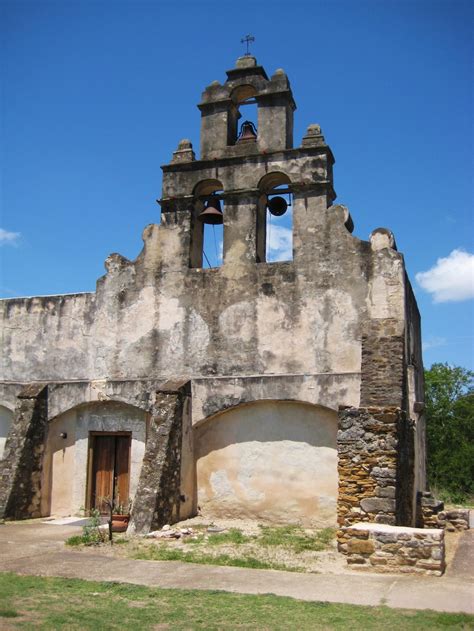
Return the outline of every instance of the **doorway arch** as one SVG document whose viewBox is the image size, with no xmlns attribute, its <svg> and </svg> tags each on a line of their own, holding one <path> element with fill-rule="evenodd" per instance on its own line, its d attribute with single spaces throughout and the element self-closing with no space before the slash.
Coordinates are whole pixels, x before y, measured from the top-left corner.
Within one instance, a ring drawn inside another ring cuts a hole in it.
<svg viewBox="0 0 474 631">
<path fill-rule="evenodd" d="M 42 514 L 62 516 L 78 514 L 82 508 L 90 505 L 93 490 L 91 486 L 91 470 L 94 464 L 94 443 L 97 437 L 112 438 L 123 436 L 128 438 L 129 450 L 127 468 L 127 483 L 129 499 L 133 499 L 137 488 L 145 449 L 147 412 L 132 405 L 117 401 L 108 401 L 83 404 L 67 410 L 50 421 L 48 429 L 43 476 Z M 111 466 L 115 466 L 115 459 Z"/>
</svg>

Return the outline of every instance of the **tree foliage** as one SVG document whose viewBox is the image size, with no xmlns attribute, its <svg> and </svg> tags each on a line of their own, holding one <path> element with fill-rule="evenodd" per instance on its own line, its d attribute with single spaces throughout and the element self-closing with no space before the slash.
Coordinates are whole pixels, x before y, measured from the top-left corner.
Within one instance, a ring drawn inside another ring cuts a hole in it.
<svg viewBox="0 0 474 631">
<path fill-rule="evenodd" d="M 435 363 L 425 374 L 427 437 L 427 445 L 428 457 L 427 461 L 428 477 L 431 486 L 443 491 L 454 501 L 462 501 L 468 496 L 474 495 L 474 373 L 461 367 L 452 367 L 447 364 Z"/>
</svg>

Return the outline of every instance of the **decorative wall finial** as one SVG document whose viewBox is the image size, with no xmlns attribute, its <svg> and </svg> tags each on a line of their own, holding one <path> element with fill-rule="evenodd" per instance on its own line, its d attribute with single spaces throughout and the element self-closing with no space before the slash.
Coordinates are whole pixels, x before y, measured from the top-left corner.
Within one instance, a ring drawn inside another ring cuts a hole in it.
<svg viewBox="0 0 474 631">
<path fill-rule="evenodd" d="M 250 42 L 254 42 L 255 41 L 255 37 L 249 34 L 248 34 L 243 38 L 241 39 L 241 43 L 245 43 L 246 45 L 247 50 L 245 54 L 245 56 L 250 56 L 251 54 L 249 48 Z"/>
</svg>

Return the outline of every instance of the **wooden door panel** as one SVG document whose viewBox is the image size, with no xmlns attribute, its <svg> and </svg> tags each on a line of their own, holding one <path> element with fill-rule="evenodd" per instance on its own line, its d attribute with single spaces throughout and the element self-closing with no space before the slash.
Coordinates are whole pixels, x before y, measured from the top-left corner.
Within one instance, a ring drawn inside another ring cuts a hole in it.
<svg viewBox="0 0 474 631">
<path fill-rule="evenodd" d="M 116 439 L 115 462 L 115 501 L 125 505 L 127 505 L 129 496 L 129 468 L 130 446 L 131 441 L 129 436 L 117 436 Z"/>
<path fill-rule="evenodd" d="M 99 509 L 102 513 L 107 512 L 107 507 L 102 500 L 113 496 L 114 481 L 115 441 L 113 436 L 96 436 L 94 439 L 94 445 L 93 450 L 94 454 L 93 473 L 93 487 L 92 506 Z"/>
<path fill-rule="evenodd" d="M 103 499 L 113 499 L 115 503 L 127 505 L 129 496 L 129 479 L 130 457 L 131 435 L 94 435 L 92 439 L 92 464 L 90 498 L 90 506 L 99 509 L 102 514 L 108 514 L 109 510 Z"/>
</svg>

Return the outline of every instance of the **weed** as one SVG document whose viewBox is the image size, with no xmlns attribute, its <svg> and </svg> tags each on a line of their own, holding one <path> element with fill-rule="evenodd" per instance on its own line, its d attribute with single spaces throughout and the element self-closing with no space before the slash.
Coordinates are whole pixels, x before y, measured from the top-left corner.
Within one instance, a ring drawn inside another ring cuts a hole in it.
<svg viewBox="0 0 474 631">
<path fill-rule="evenodd" d="M 0 608 L 0 617 L 7 618 L 15 618 L 19 616 L 19 614 L 16 610 L 10 609 L 4 609 Z"/>
<path fill-rule="evenodd" d="M 66 545 L 72 546 L 87 545 L 97 545 L 106 541 L 108 536 L 98 527 L 101 525 L 101 515 L 99 510 L 94 508 L 90 510 L 89 517 L 89 522 L 83 526 L 83 531 L 82 535 L 75 535 L 66 540 Z"/>
</svg>

